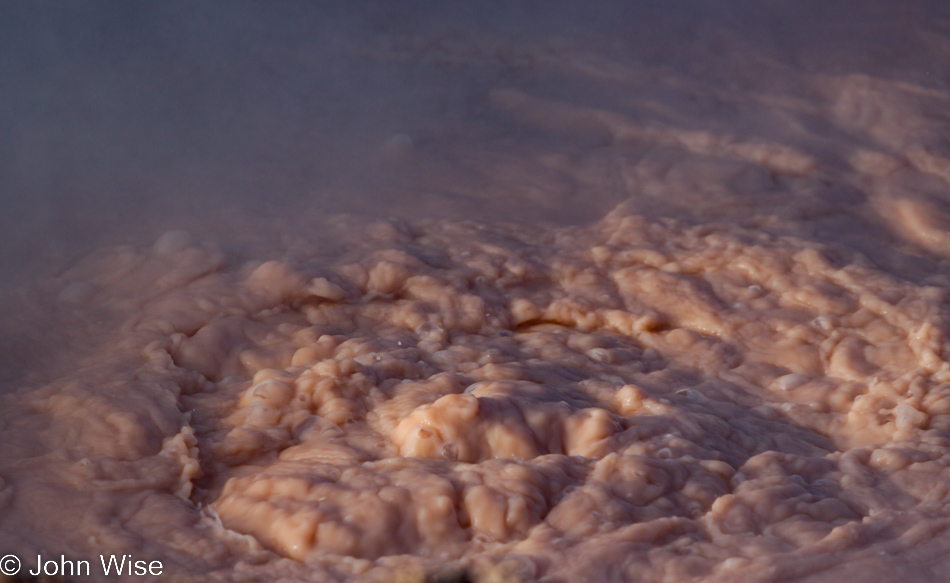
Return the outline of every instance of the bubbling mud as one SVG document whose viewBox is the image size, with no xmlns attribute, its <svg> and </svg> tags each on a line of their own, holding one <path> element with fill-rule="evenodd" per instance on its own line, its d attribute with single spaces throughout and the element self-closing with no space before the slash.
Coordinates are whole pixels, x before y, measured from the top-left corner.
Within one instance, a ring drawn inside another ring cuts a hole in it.
<svg viewBox="0 0 950 583">
<path fill-rule="evenodd" d="M 32 533 L 20 546 L 42 544 L 53 499 L 59 523 L 77 527 L 61 537 L 77 553 L 105 544 L 160 555 L 184 572 L 209 571 L 250 578 L 274 576 L 389 579 L 418 576 L 437 565 L 458 564 L 488 579 L 792 580 L 848 563 L 871 565 L 878 556 L 935 558 L 929 544 L 946 530 L 950 454 L 950 367 L 943 355 L 945 320 L 942 288 L 908 283 L 822 244 L 733 227 L 649 221 L 622 206 L 594 226 L 545 232 L 470 223 L 381 221 L 356 230 L 349 223 L 338 226 L 350 257 L 319 268 L 275 260 L 229 268 L 220 252 L 172 232 L 147 250 L 122 249 L 92 257 L 61 277 L 62 300 L 126 315 L 100 350 L 48 386 L 4 397 L 4 521 Z"/>
<path fill-rule="evenodd" d="M 422 582 L 449 573 L 481 582 L 828 583 L 844 580 L 925 583 L 950 579 L 950 150 L 946 141 L 950 91 L 950 22 L 943 2 L 727 3 L 721 12 L 696 2 L 668 10 L 611 1 L 548 14 L 525 2 L 469 11 L 448 3 L 367 4 L 351 13 L 319 3 L 279 7 L 249 3 L 225 15 L 177 6 L 90 19 L 89 33 L 66 11 L 48 21 L 20 13 L 0 40 L 33 50 L 35 59 L 9 59 L 0 72 L 15 96 L 0 124 L 14 129 L 0 190 L 63 204 L 61 241 L 41 220 L 4 212 L 2 233 L 21 237 L 1 258 L 0 365 L 0 554 L 88 559 L 104 553 L 161 561 L 170 580 Z M 12 273 L 46 243 L 55 268 Z M 60 79 L 43 71 L 60 57 L 71 72 Z"/>
</svg>

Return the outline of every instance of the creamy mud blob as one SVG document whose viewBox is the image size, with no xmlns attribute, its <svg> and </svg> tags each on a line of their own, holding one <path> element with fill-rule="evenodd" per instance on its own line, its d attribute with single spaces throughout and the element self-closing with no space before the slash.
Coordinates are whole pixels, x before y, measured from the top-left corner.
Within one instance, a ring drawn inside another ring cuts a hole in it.
<svg viewBox="0 0 950 583">
<path fill-rule="evenodd" d="M 0 72 L 54 98 L 62 87 L 84 87 L 89 100 L 48 108 L 22 90 L 0 121 L 26 140 L 2 157 L 1 190 L 70 199 L 75 192 L 160 191 L 168 200 L 92 199 L 86 213 L 127 204 L 136 210 L 119 230 L 106 215 L 86 224 L 63 209 L 59 268 L 17 272 L 0 289 L 0 556 L 81 559 L 117 554 L 160 563 L 168 580 L 414 582 L 446 572 L 484 582 L 575 581 L 837 583 L 842 580 L 922 583 L 950 579 L 950 377 L 947 300 L 950 281 L 949 17 L 942 3 L 840 3 L 828 9 L 815 4 L 669 12 L 601 4 L 596 12 L 544 16 L 525 4 L 512 14 L 459 12 L 420 3 L 409 14 L 373 4 L 349 16 L 324 7 L 215 15 L 171 10 L 166 28 L 100 26 L 151 39 L 144 49 L 122 36 L 102 40 L 129 60 L 101 60 L 97 35 L 35 47 L 39 64 L 48 50 L 79 55 L 69 74 L 32 79 L 4 60 Z M 14 212 L 0 217 L 27 250 L 47 233 Z M 164 94 L 179 69 L 216 82 Z M 166 135 L 125 165 L 127 144 Z M 276 203 L 230 205 L 228 191 Z M 121 95 L 114 112 L 96 100 Z M 120 130 L 105 132 L 97 112 Z"/>
<path fill-rule="evenodd" d="M 62 303 L 112 315 L 119 323 L 90 355 L 47 386 L 5 396 L 2 412 L 3 545 L 28 557 L 42 549 L 81 556 L 105 551 L 163 560 L 168 572 L 244 580 L 421 579 L 424 574 L 454 564 L 485 580 L 823 581 L 845 569 L 865 579 L 889 571 L 921 582 L 946 567 L 950 452 L 950 367 L 945 359 L 944 288 L 897 279 L 844 249 L 732 226 L 689 226 L 674 220 L 650 221 L 622 206 L 594 226 L 547 231 L 446 222 L 329 222 L 311 250 L 299 248 L 282 259 L 228 267 L 221 252 L 172 232 L 147 249 L 124 248 L 92 256 L 56 280 Z M 323 264 L 293 259 L 320 256 L 346 248 Z"/>
</svg>

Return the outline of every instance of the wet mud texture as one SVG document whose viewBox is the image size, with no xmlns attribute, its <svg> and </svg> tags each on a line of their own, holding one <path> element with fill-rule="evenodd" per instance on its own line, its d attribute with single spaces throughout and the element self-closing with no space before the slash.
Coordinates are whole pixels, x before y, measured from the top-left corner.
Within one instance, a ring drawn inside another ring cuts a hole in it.
<svg viewBox="0 0 950 583">
<path fill-rule="evenodd" d="M 71 54 L 83 75 L 2 63 L 3 78 L 19 81 L 0 120 L 30 147 L 8 149 L 0 186 L 47 206 L 8 211 L 0 326 L 0 549 L 26 557 L 115 553 L 162 560 L 171 578 L 231 581 L 559 581 L 728 582 L 933 581 L 950 576 L 950 364 L 947 295 L 950 283 L 950 151 L 945 138 L 950 107 L 950 20 L 941 4 L 844 3 L 833 9 L 810 4 L 681 12 L 603 6 L 587 27 L 576 25 L 580 13 L 521 5 L 478 13 L 416 8 L 397 14 L 375 3 L 352 13 L 319 6 L 260 13 L 251 3 L 224 20 L 174 4 L 119 28 L 79 11 L 101 33 L 81 35 L 60 8 L 13 16 L 43 33 L 2 40 L 48 67 Z M 97 122 L 110 88 L 126 98 L 106 126 Z M 57 79 L 82 99 L 56 98 Z M 191 62 L 191 83 L 168 78 Z M 117 60 L 92 60 L 97 46 Z"/>
</svg>

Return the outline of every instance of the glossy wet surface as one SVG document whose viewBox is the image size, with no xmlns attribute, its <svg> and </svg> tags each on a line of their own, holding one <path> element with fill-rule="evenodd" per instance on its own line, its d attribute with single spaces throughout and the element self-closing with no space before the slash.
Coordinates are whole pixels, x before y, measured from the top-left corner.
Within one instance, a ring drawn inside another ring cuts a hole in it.
<svg viewBox="0 0 950 583">
<path fill-rule="evenodd" d="M 428 573 L 458 568 L 481 580 L 620 581 L 933 581 L 949 572 L 950 367 L 946 358 L 950 155 L 946 142 L 950 19 L 942 6 L 738 7 L 661 12 L 602 6 L 584 10 L 526 4 L 468 13 L 422 5 L 403 11 L 368 5 L 359 12 L 245 6 L 225 20 L 178 6 L 122 16 L 118 28 L 99 18 L 99 37 L 70 31 L 64 8 L 17 17 L 50 36 L 17 41 L 43 63 L 71 59 L 82 67 L 28 75 L 7 62 L 4 74 L 24 83 L 11 97 L 21 115 L 2 118 L 49 156 L 53 139 L 69 162 L 16 149 L 3 185 L 48 205 L 10 212 L 2 346 L 5 388 L 0 423 L 0 551 L 85 557 L 107 552 L 162 559 L 174 574 L 229 580 L 420 580 Z M 84 96 L 29 101 L 29 92 L 69 77 Z M 132 92 L 103 127 L 91 113 L 105 107 L 104 88 Z M 89 57 L 98 37 L 106 48 L 132 47 L 105 64 Z"/>
</svg>

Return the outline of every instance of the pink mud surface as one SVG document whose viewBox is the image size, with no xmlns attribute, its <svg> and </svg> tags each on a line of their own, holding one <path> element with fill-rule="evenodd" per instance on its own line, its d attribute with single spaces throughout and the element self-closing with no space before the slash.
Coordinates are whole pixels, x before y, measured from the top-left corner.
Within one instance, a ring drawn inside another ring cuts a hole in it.
<svg viewBox="0 0 950 583">
<path fill-rule="evenodd" d="M 278 12 L 166 13 L 195 52 L 177 56 L 148 35 L 116 64 L 69 68 L 69 34 L 50 25 L 71 17 L 54 14 L 35 26 L 55 28 L 46 50 L 69 71 L 21 78 L 20 118 L 2 118 L 24 142 L 9 157 L 4 187 L 35 202 L 7 213 L 0 351 L 0 551 L 26 557 L 122 554 L 164 562 L 167 581 L 423 581 L 427 573 L 461 569 L 480 582 L 924 582 L 950 580 L 950 15 L 943 3 L 767 2 L 660 9 L 525 3 L 453 10 L 368 4 L 351 12 L 314 7 Z M 131 125 L 144 96 L 118 107 L 114 134 L 74 112 L 127 89 L 119 73 L 138 67 L 161 101 L 195 77 L 226 88 L 207 109 L 183 104 Z M 223 34 L 262 51 L 229 60 Z M 38 88 L 57 96 L 51 105 L 29 105 L 26 90 Z M 336 76 L 352 85 L 331 90 L 315 81 Z M 143 165 L 119 164 L 129 147 Z M 78 93 L 57 94 L 54 76 Z M 124 183 L 136 197 L 113 195 Z"/>
</svg>

